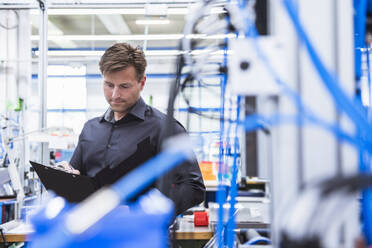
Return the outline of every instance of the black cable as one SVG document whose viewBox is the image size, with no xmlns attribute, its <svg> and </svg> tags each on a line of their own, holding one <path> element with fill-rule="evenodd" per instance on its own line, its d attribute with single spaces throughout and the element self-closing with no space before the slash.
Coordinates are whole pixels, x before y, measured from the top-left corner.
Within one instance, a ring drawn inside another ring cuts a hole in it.
<svg viewBox="0 0 372 248">
<path fill-rule="evenodd" d="M 8 167 L 9 162 L 10 162 L 8 158 L 8 153 L 5 153 L 4 159 L 3 160 L 2 167 L 5 167 L 3 168 Z"/>
<path fill-rule="evenodd" d="M 176 231 L 179 227 L 179 224 L 177 219 L 177 217 L 171 226 L 170 225 L 171 237 L 171 248 L 179 248 L 179 245 L 176 238 Z"/>
<path fill-rule="evenodd" d="M 320 187 L 320 193 L 323 199 L 328 199 L 333 196 L 331 195 L 342 191 L 346 194 L 344 195 L 352 194 L 364 189 L 372 187 L 372 174 L 359 174 L 357 175 L 331 178 L 324 181 L 318 184 L 318 187 Z M 289 234 L 284 231 L 281 235 L 281 242 L 280 247 L 291 248 L 305 248 L 309 247 L 314 248 L 318 248 L 322 247 L 320 240 L 320 234 L 317 235 L 313 234 L 310 236 L 305 236 L 300 239 L 291 237 Z M 313 214 L 316 215 L 316 210 Z M 318 204 L 319 207 L 322 204 Z M 305 225 L 309 223 L 304 223 Z M 336 210 L 339 211 L 339 209 Z"/>
<path fill-rule="evenodd" d="M 321 184 L 321 193 L 322 197 L 327 198 L 331 194 L 337 191 L 345 190 L 349 193 L 353 193 L 361 189 L 372 187 L 372 175 L 368 174 L 360 174 L 356 176 L 342 177 L 333 178 L 322 183 Z"/>
<path fill-rule="evenodd" d="M 39 8 L 43 11 L 45 11 L 45 5 L 43 1 L 41 0 L 37 0 L 37 1 L 39 4 Z"/>
<path fill-rule="evenodd" d="M 165 131 L 165 137 L 169 137 L 174 134 L 173 125 L 172 126 L 174 111 L 174 104 L 177 96 L 180 91 L 180 87 L 182 87 L 182 93 L 188 81 L 194 80 L 192 75 L 188 75 L 185 81 L 180 85 L 182 70 L 185 65 L 185 60 L 183 55 L 178 55 L 176 65 L 176 77 L 173 84 L 171 85 L 170 90 L 168 103 L 167 114 L 166 124 Z M 190 39 L 191 47 L 192 51 L 201 41 L 201 40 Z M 187 110 L 193 111 L 192 112 L 211 119 L 215 119 L 215 117 L 208 116 L 208 117 L 197 111 L 195 111 L 191 107 Z M 199 20 L 197 20 L 193 25 L 192 29 L 192 33 L 196 33 L 195 29 Z M 202 9 L 213 1 L 211 0 L 205 0 Z M 183 39 L 179 41 L 179 50 L 184 50 L 182 44 Z M 219 72 L 227 73 L 227 68 L 222 68 Z M 217 120 L 221 120 L 220 116 Z M 184 99 L 188 99 L 185 97 L 184 95 Z M 190 104 L 188 101 L 188 107 Z M 231 22 L 228 23 L 231 24 Z M 203 17 L 206 15 L 202 16 Z"/>
<path fill-rule="evenodd" d="M 188 99 L 187 97 L 184 90 L 185 90 L 188 80 L 192 79 L 192 77 L 187 76 L 181 87 L 181 94 L 187 106 L 187 111 L 191 113 L 196 114 L 208 119 L 216 120 L 220 121 L 221 119 L 220 117 L 218 117 L 210 115 L 206 115 L 199 111 L 198 111 L 196 107 L 191 106 L 190 101 L 189 97 Z M 257 113 L 255 109 L 251 106 L 247 104 L 246 103 L 245 107 L 247 111 L 251 114 L 255 114 Z M 222 118 L 222 119 L 224 121 L 235 122 L 236 120 Z"/>
<path fill-rule="evenodd" d="M 0 228 L 0 232 L 3 242 L 4 247 L 7 248 L 8 246 L 7 242 L 6 241 L 5 234 L 4 236 L 3 228 Z"/>
<path fill-rule="evenodd" d="M 177 59 L 176 72 L 176 77 L 174 83 L 171 85 L 170 90 L 168 103 L 167 114 L 166 122 L 165 135 L 166 138 L 172 136 L 174 133 L 173 126 L 174 104 L 179 91 L 180 86 L 180 82 L 182 73 L 182 69 L 184 65 L 184 59 L 182 55 L 178 55 Z"/>
</svg>

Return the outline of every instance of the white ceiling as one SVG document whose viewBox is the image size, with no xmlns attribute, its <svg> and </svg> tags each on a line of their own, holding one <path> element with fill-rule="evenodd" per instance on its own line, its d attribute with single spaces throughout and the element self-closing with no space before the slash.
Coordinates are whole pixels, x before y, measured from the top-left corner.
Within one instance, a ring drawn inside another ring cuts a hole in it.
<svg viewBox="0 0 372 248">
<path fill-rule="evenodd" d="M 146 25 L 137 25 L 135 20 L 146 19 L 145 15 L 122 15 L 118 14 L 108 15 L 49 15 L 49 26 L 48 31 L 49 35 L 141 35 L 145 34 Z M 147 34 L 181 34 L 184 26 L 184 15 L 170 15 L 166 17 L 162 17 L 162 19 L 169 19 L 171 24 L 161 25 L 148 25 L 148 29 Z M 90 48 L 95 47 L 99 48 L 103 47 L 107 47 L 116 42 L 111 40 L 107 41 L 82 41 L 82 40 L 66 42 L 57 42 L 54 40 L 49 42 L 49 48 Z M 177 41 L 173 40 L 166 40 L 162 41 L 148 41 L 148 47 L 174 47 L 177 45 Z M 32 15 L 32 35 L 38 35 L 38 15 Z M 38 41 L 34 40 L 32 46 L 33 47 L 38 47 Z M 142 46 L 143 41 L 131 42 Z M 149 19 L 160 19 L 160 17 L 146 17 Z"/>
<path fill-rule="evenodd" d="M 150 3 L 144 3 L 144 1 L 90 1 L 86 0 L 74 1 L 62 1 L 52 0 L 48 12 L 49 25 L 48 30 L 49 36 L 56 34 L 58 38 L 49 40 L 49 48 L 106 48 L 116 42 L 121 41 L 128 41 L 123 39 L 115 40 L 110 38 L 111 35 L 141 35 L 148 34 L 153 35 L 182 34 L 183 29 L 185 22 L 185 17 L 194 1 L 188 1 L 186 2 L 178 0 L 168 1 L 157 1 Z M 176 48 L 178 43 L 178 39 L 166 39 L 160 40 L 147 40 L 147 48 Z M 33 49 L 38 47 L 38 42 L 39 10 L 34 8 L 31 12 L 32 34 L 35 38 L 33 40 L 32 45 Z M 142 25 L 136 24 L 136 20 L 169 20 L 169 24 L 161 25 Z M 61 40 L 58 36 L 68 36 L 73 35 L 85 36 L 80 40 Z M 144 46 L 145 41 L 143 39 L 129 42 L 135 45 L 140 45 Z M 92 35 L 101 36 L 98 40 L 82 40 Z M 223 9 L 216 7 L 217 12 Z M 73 2 L 80 4 L 71 4 Z"/>
</svg>

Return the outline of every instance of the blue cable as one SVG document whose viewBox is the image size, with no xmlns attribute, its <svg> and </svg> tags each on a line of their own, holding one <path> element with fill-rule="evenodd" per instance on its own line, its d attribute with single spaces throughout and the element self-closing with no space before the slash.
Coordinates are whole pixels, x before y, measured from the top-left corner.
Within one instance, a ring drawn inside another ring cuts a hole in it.
<svg viewBox="0 0 372 248">
<path fill-rule="evenodd" d="M 301 25 L 298 17 L 293 10 L 292 4 L 290 0 L 284 0 L 284 4 L 289 16 L 292 21 L 299 36 L 306 48 L 314 66 L 322 79 L 324 85 L 325 85 L 339 109 L 343 110 L 349 117 L 353 121 L 360 136 L 362 144 L 366 140 L 362 139 L 365 137 L 367 141 L 371 141 L 371 133 L 372 129 L 360 103 L 355 105 L 347 97 L 342 90 L 338 87 L 339 81 L 335 75 L 331 75 L 326 69 L 309 40 Z M 362 192 L 363 197 L 362 202 L 362 210 L 364 221 L 364 233 L 368 245 L 372 244 L 372 222 L 371 209 L 372 197 L 371 192 L 367 189 Z M 366 14 L 366 0 L 362 0 L 357 2 L 360 4 L 357 9 L 357 22 L 359 19 L 358 27 L 365 25 L 365 21 L 361 20 Z M 360 52 L 361 44 L 356 43 L 356 67 L 357 79 L 362 75 L 357 73 L 361 69 L 360 60 L 358 57 Z M 365 168 L 364 161 L 365 149 L 360 149 L 360 171 L 370 173 L 370 168 Z M 359 36 L 357 40 L 364 39 L 364 27 L 360 29 L 355 30 Z M 370 146 L 367 152 L 371 153 Z"/>
<path fill-rule="evenodd" d="M 280 87 L 284 94 L 288 96 L 294 103 L 300 113 L 305 117 L 313 122 L 326 122 L 319 118 L 302 102 L 301 97 L 284 82 L 280 78 L 279 76 L 271 65 L 268 59 L 261 49 L 259 45 L 257 40 L 258 34 L 257 30 L 252 22 L 249 19 L 248 31 L 245 31 L 249 34 L 258 56 L 278 86 Z"/>
<path fill-rule="evenodd" d="M 227 224 L 227 243 L 229 248 L 233 248 L 234 242 L 234 238 L 235 234 L 234 230 L 236 225 L 235 224 L 235 207 L 237 192 L 237 180 L 238 168 L 237 164 L 238 152 L 238 145 L 239 141 L 238 136 L 238 129 L 239 127 L 238 122 L 240 115 L 240 108 L 241 96 L 237 96 L 237 108 L 236 117 L 237 123 L 235 127 L 234 144 L 234 154 L 232 171 L 232 175 L 229 194 L 230 196 L 230 203 L 229 216 Z"/>
<path fill-rule="evenodd" d="M 361 210 L 363 221 L 362 229 L 366 240 L 366 242 L 368 245 L 372 244 L 372 208 L 371 204 L 372 200 L 372 189 L 368 188 L 362 191 L 362 195 L 361 204 L 362 205 Z M 359 160 L 361 174 L 362 173 L 370 174 L 370 156 L 366 151 L 365 149 L 360 149 L 359 154 Z"/>
<path fill-rule="evenodd" d="M 218 248 L 222 248 L 223 246 L 224 240 L 222 235 L 224 223 L 223 222 L 224 209 L 223 206 L 226 200 L 226 190 L 224 186 L 223 188 L 222 181 L 222 167 L 224 150 L 223 145 L 224 123 L 225 96 L 227 79 L 227 75 L 225 74 L 222 79 L 221 88 L 221 98 L 220 121 L 220 134 L 219 155 L 218 176 L 217 201 L 219 207 L 218 210 L 217 234 L 217 240 Z M 224 65 L 227 66 L 227 49 L 225 45 L 224 50 Z"/>
<path fill-rule="evenodd" d="M 246 33 L 249 33 L 259 58 L 260 58 L 270 74 L 274 79 L 276 83 L 280 86 L 282 90 L 295 104 L 295 105 L 302 114 L 308 121 L 312 123 L 320 126 L 336 134 L 336 136 L 340 135 L 340 138 L 349 142 L 350 142 L 360 148 L 359 142 L 355 142 L 355 138 L 352 138 L 338 127 L 332 124 L 330 124 L 323 120 L 319 118 L 309 109 L 305 106 L 301 99 L 299 95 L 294 91 L 285 83 L 281 80 L 276 72 L 272 67 L 264 53 L 262 51 L 257 41 L 258 34 L 256 29 L 253 23 L 249 19 L 249 24 L 247 28 L 250 31 L 246 31 Z M 371 148 L 371 142 L 367 142 L 367 146 Z M 301 124 L 298 120 L 293 122 Z M 260 128 L 258 124 L 257 128 Z"/>
<path fill-rule="evenodd" d="M 372 100 L 371 89 L 372 91 L 371 84 L 371 80 L 370 63 L 370 57 L 369 59 L 370 54 L 369 49 L 370 49 L 369 45 L 366 45 L 365 47 L 365 51 L 367 66 L 367 72 L 368 88 L 369 104 L 369 108 L 371 108 L 372 106 Z"/>
<path fill-rule="evenodd" d="M 225 137 L 226 135 L 226 145 L 224 151 L 223 157 L 224 161 L 223 163 L 225 167 L 226 170 L 230 167 L 228 154 L 231 153 L 230 135 L 231 129 L 232 126 L 234 122 L 230 121 L 227 124 L 226 132 Z M 225 240 L 224 240 L 223 244 L 229 243 L 229 235 L 228 222 L 226 227 L 225 225 L 225 231 L 223 237 L 227 239 Z M 232 105 L 233 105 L 231 97 L 229 99 L 230 106 L 228 109 L 228 115 L 227 119 L 230 120 L 232 119 Z M 223 179 L 224 181 L 228 179 L 228 171 L 225 171 L 227 172 L 222 175 L 224 175 Z M 225 195 L 230 193 L 228 193 L 226 191 Z M 231 187 L 230 190 L 229 192 L 231 192 Z"/>
<path fill-rule="evenodd" d="M 294 10 L 291 0 L 283 0 L 283 3 L 299 37 L 305 46 L 313 64 L 315 68 L 322 80 L 324 85 L 332 97 L 339 109 L 344 111 L 360 130 L 363 130 L 365 135 L 367 136 L 369 140 L 372 140 L 372 129 L 364 113 L 360 104 L 354 104 L 346 95 L 338 85 L 340 85 L 338 78 L 335 75 L 328 72 L 312 45 L 308 37 L 301 24 L 297 15 Z"/>
<path fill-rule="evenodd" d="M 229 161 L 228 154 L 231 154 L 231 146 L 230 135 L 232 124 L 235 122 L 230 122 L 230 121 L 227 123 L 226 134 L 226 147 L 224 151 L 224 164 L 225 162 L 227 169 L 229 165 Z M 229 120 L 233 119 L 232 118 L 233 102 L 231 98 L 230 96 L 229 101 L 230 106 L 228 109 L 228 113 L 227 120 Z M 227 174 L 226 174 L 224 179 L 228 179 Z M 225 109 L 226 111 L 226 108 Z"/>
<path fill-rule="evenodd" d="M 248 245 L 248 246 L 252 245 L 256 245 L 256 244 L 258 245 L 263 243 L 267 244 L 271 244 L 271 240 L 265 237 L 259 236 L 261 237 L 257 237 L 253 238 L 245 243 L 244 245 Z"/>
<path fill-rule="evenodd" d="M 300 126 L 306 123 L 297 116 L 293 115 L 274 114 L 268 117 L 256 114 L 253 114 L 246 117 L 244 121 L 239 124 L 244 126 L 246 132 L 256 131 L 254 130 L 260 129 L 264 126 L 272 126 L 284 124 L 295 124 Z M 369 147 L 372 145 L 367 146 L 361 142 L 359 138 L 351 136 L 342 130 L 336 125 L 331 125 L 325 122 L 319 120 L 311 119 L 307 122 L 320 127 L 332 133 L 335 137 L 352 145 L 358 149 L 360 149 L 363 147 Z"/>
<path fill-rule="evenodd" d="M 281 80 L 276 72 L 272 67 L 268 59 L 262 51 L 257 41 L 258 34 L 256 29 L 253 23 L 249 21 L 248 29 L 247 33 L 251 35 L 253 45 L 259 57 L 270 74 L 278 85 L 282 89 L 283 93 L 287 95 L 295 104 L 298 109 L 298 112 L 302 113 L 302 117 L 308 121 L 314 124 L 322 127 L 329 131 L 333 132 L 338 137 L 343 140 L 345 140 L 359 147 L 358 142 L 355 142 L 355 139 L 350 137 L 347 133 L 343 132 L 340 128 L 333 124 L 330 124 L 316 116 L 302 101 L 300 96 L 285 83 Z M 290 122 L 296 123 L 302 125 L 297 116 L 297 120 L 291 120 Z M 260 127 L 260 125 L 256 123 L 256 127 L 252 127 L 253 131 Z M 372 147 L 370 141 L 367 147 Z M 246 127 L 246 131 L 252 129 Z"/>
<path fill-rule="evenodd" d="M 366 23 L 367 5 L 367 0 L 353 0 L 353 5 L 355 13 L 354 16 L 354 43 L 355 51 L 354 49 L 355 66 L 355 70 L 356 78 L 358 82 L 359 85 L 358 86 L 360 90 L 360 79 L 362 75 L 362 57 L 361 48 L 364 47 L 365 27 Z"/>
</svg>

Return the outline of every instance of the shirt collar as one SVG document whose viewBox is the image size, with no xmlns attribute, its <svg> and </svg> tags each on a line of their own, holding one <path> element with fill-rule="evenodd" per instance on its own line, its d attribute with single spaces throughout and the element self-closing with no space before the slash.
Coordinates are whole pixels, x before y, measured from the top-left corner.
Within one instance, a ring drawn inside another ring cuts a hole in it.
<svg viewBox="0 0 372 248">
<path fill-rule="evenodd" d="M 115 123 L 113 111 L 112 111 L 111 107 L 109 107 L 101 118 L 101 121 L 105 121 L 104 120 L 111 123 Z"/>
<path fill-rule="evenodd" d="M 138 101 L 136 103 L 132 108 L 129 113 L 141 119 L 141 120 L 145 120 L 145 113 L 147 105 L 146 104 L 142 98 L 141 96 Z"/>
<path fill-rule="evenodd" d="M 130 114 L 142 120 L 145 120 L 145 118 L 146 104 L 142 98 L 141 96 L 140 98 L 131 109 L 128 114 Z M 101 121 L 105 120 L 105 121 L 113 123 L 115 123 L 114 116 L 114 114 L 110 106 L 106 111 L 101 118 Z"/>
</svg>

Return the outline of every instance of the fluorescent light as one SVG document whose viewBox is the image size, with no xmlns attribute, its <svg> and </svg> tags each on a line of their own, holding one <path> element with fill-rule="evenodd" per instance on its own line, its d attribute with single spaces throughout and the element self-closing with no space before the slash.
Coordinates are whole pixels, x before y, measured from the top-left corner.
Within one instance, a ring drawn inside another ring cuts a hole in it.
<svg viewBox="0 0 372 248">
<path fill-rule="evenodd" d="M 136 20 L 136 24 L 139 25 L 160 25 L 169 24 L 170 22 L 170 20 L 168 19 L 142 19 L 140 20 Z"/>
</svg>

